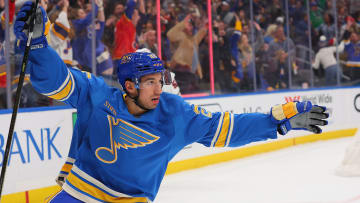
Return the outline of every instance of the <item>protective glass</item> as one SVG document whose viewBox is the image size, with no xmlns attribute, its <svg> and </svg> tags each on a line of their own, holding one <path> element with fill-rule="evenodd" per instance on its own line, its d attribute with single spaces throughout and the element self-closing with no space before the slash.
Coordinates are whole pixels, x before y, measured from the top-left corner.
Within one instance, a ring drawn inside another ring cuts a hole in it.
<svg viewBox="0 0 360 203">
<path fill-rule="evenodd" d="M 149 89 L 158 88 L 162 88 L 164 83 L 163 80 L 158 81 L 154 80 L 146 80 L 148 81 L 141 82 L 139 85 L 139 89 Z"/>
</svg>

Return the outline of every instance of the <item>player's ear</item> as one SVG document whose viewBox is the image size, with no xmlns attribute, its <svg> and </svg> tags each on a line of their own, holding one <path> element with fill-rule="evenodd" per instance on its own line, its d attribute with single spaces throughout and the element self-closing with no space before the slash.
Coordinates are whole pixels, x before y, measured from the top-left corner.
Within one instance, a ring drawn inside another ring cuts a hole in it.
<svg viewBox="0 0 360 203">
<path fill-rule="evenodd" d="M 126 91 L 130 94 L 135 94 L 136 92 L 136 90 L 135 83 L 129 80 L 127 80 L 126 82 L 125 80 L 125 85 Z"/>
</svg>

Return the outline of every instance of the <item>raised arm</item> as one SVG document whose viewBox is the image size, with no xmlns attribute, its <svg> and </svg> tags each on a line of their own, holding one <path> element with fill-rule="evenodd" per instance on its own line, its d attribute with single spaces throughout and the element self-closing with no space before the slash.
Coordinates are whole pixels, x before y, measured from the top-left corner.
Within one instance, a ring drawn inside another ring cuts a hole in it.
<svg viewBox="0 0 360 203">
<path fill-rule="evenodd" d="M 49 97 L 69 104 L 76 108 L 89 98 L 88 94 L 91 84 L 96 83 L 101 83 L 100 80 L 92 76 L 88 73 L 86 73 L 67 67 L 59 56 L 48 44 L 46 36 L 49 31 L 49 21 L 44 10 L 40 7 L 36 15 L 37 18 L 31 45 L 31 49 L 28 60 L 29 60 L 28 67 L 30 70 L 30 77 L 33 87 L 40 93 Z M 24 28 L 28 20 L 33 3 L 31 2 L 26 2 L 19 12 L 14 25 L 14 32 L 18 41 L 18 48 L 23 49 L 24 51 L 27 38 L 27 30 Z"/>
<path fill-rule="evenodd" d="M 76 30 L 76 31 L 80 31 L 84 29 L 89 25 L 92 23 L 92 12 L 89 12 L 85 18 L 83 19 L 77 19 L 72 21 Z M 95 13 L 98 14 L 98 7 L 99 6 L 95 5 Z"/>
<path fill-rule="evenodd" d="M 179 23 L 178 23 L 167 32 L 167 36 L 170 41 L 173 42 L 177 42 L 183 39 L 184 38 L 184 34 L 183 29 L 184 31 L 186 24 L 185 26 L 186 21 L 189 21 L 190 19 L 190 15 L 188 15 L 184 20 Z"/>
</svg>

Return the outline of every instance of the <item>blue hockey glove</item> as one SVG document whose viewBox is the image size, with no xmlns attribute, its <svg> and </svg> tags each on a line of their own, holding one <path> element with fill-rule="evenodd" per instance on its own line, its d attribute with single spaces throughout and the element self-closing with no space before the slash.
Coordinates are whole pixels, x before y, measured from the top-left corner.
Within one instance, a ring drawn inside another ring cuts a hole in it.
<svg viewBox="0 0 360 203">
<path fill-rule="evenodd" d="M 14 25 L 14 33 L 18 41 L 17 43 L 17 47 L 24 51 L 28 37 L 28 32 L 30 21 L 32 8 L 36 5 L 34 2 L 29 1 L 24 3 L 17 15 Z M 35 23 L 33 31 L 33 35 L 31 45 L 31 49 L 42 48 L 47 46 L 48 44 L 46 36 L 48 34 L 50 27 L 50 22 L 48 18 L 44 9 L 40 5 L 36 11 Z"/>
<path fill-rule="evenodd" d="M 289 131 L 293 129 L 296 130 L 307 130 L 312 132 L 318 134 L 322 132 L 321 128 L 318 126 L 324 126 L 328 124 L 327 120 L 323 120 L 329 118 L 329 114 L 325 112 L 327 107 L 322 106 L 314 105 L 309 101 L 304 102 L 290 102 L 283 105 L 278 105 L 274 106 L 271 110 L 271 115 L 274 120 L 278 123 L 278 131 L 281 135 L 285 135 Z"/>
</svg>

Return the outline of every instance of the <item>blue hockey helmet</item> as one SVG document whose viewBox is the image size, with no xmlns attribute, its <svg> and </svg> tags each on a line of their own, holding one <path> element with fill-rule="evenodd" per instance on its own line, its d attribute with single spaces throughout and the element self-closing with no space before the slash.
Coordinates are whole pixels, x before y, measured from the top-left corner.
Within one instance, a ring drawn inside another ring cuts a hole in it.
<svg viewBox="0 0 360 203">
<path fill-rule="evenodd" d="M 170 77 L 164 77 L 165 69 L 162 62 L 159 57 L 152 53 L 142 52 L 136 52 L 134 53 L 129 53 L 121 57 L 121 58 L 118 62 L 117 66 L 117 70 L 118 78 L 119 82 L 125 91 L 125 84 L 126 80 L 130 80 L 135 82 L 136 88 L 140 88 L 139 87 L 140 78 L 145 75 L 156 73 L 162 73 L 166 84 L 170 83 L 166 80 Z"/>
</svg>

